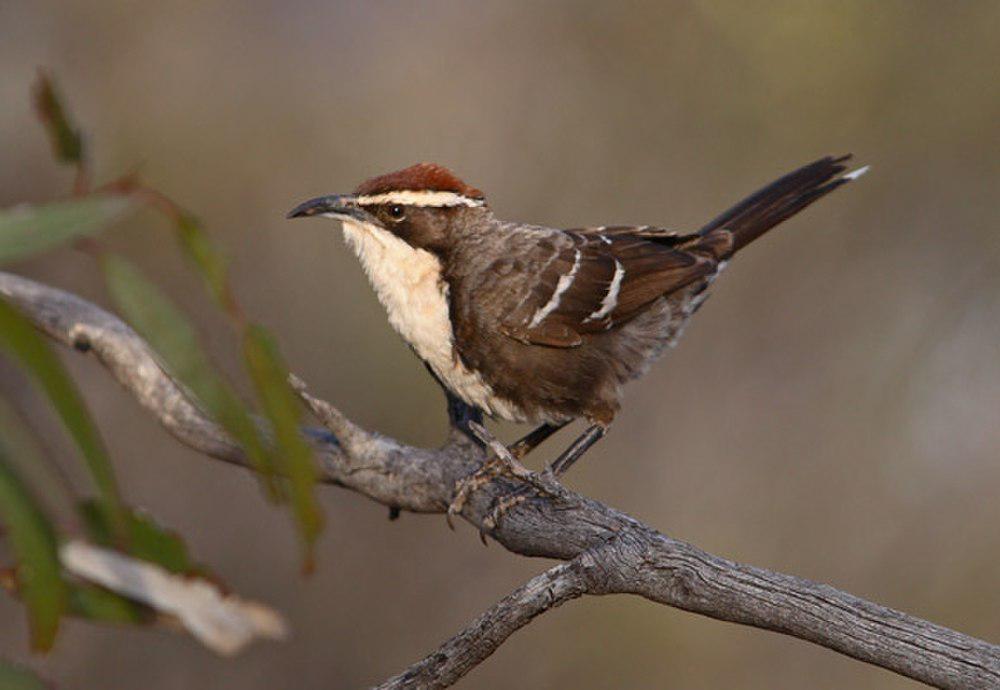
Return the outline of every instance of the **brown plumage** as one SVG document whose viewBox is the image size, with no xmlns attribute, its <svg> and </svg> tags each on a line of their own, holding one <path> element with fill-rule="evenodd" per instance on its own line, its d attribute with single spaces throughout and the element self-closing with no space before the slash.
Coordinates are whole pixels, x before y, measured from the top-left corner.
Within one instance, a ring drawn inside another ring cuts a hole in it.
<svg viewBox="0 0 1000 690">
<path fill-rule="evenodd" d="M 843 174 L 848 156 L 823 158 L 780 178 L 712 220 L 697 232 L 682 234 L 651 226 L 611 226 L 563 230 L 497 220 L 481 193 L 439 165 L 421 164 L 364 182 L 353 195 L 325 197 L 307 202 L 293 211 L 292 216 L 324 214 L 343 220 L 346 231 L 394 325 L 441 383 L 458 397 L 492 415 L 516 421 L 542 421 L 553 431 L 574 418 L 585 417 L 593 426 L 556 463 L 562 470 L 605 431 L 620 407 L 623 384 L 641 375 L 666 346 L 676 343 L 685 324 L 706 298 L 709 285 L 733 254 L 784 220 L 865 171 Z"/>
</svg>

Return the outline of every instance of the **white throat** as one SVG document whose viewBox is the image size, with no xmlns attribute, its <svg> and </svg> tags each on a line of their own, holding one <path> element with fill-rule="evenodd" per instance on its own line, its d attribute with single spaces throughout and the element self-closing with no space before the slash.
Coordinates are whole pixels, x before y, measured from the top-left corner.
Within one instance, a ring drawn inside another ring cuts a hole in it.
<svg viewBox="0 0 1000 690">
<path fill-rule="evenodd" d="M 525 416 L 507 401 L 497 397 L 480 375 L 465 368 L 454 349 L 454 337 L 448 307 L 448 283 L 443 280 L 441 263 L 431 252 L 413 247 L 393 234 L 373 224 L 342 218 L 345 240 L 357 255 L 380 301 L 386 310 L 391 325 L 432 369 L 445 385 L 468 404 L 478 407 L 488 414 L 514 421 L 523 421 Z"/>
</svg>

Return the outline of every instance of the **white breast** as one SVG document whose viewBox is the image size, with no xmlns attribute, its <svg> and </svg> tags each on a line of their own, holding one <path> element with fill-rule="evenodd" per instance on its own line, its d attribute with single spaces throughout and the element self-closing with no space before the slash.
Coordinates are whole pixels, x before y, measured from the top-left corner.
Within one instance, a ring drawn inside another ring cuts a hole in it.
<svg viewBox="0 0 1000 690">
<path fill-rule="evenodd" d="M 454 349 L 454 340 L 447 300 L 448 284 L 442 279 L 440 262 L 432 253 L 413 247 L 386 230 L 370 224 L 343 220 L 345 238 L 358 257 L 380 301 L 387 311 L 389 322 L 450 390 L 467 403 L 479 408 L 488 414 L 512 421 L 525 421 L 525 416 L 510 402 L 497 396 L 479 374 L 468 370 L 461 362 Z"/>
</svg>

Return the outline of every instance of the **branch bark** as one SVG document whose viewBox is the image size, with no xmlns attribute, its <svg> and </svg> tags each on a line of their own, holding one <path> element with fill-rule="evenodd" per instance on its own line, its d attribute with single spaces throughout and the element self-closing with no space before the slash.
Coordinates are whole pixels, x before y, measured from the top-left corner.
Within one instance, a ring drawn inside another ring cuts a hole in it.
<svg viewBox="0 0 1000 690">
<path fill-rule="evenodd" d="M 492 653 L 509 635 L 546 610 L 576 596 L 625 593 L 715 618 L 787 634 L 932 685 L 958 689 L 1000 687 L 1000 647 L 860 598 L 827 585 L 730 561 L 665 535 L 619 511 L 561 487 L 512 507 L 495 526 L 490 519 L 493 502 L 523 484 L 518 480 L 500 476 L 470 497 L 460 516 L 514 553 L 568 561 L 538 576 L 508 596 L 435 652 L 386 683 L 384 687 L 447 687 Z M 41 330 L 59 342 L 93 353 L 118 381 L 182 443 L 215 459 L 246 466 L 242 451 L 188 397 L 166 373 L 147 344 L 116 317 L 71 294 L 0 271 L 0 292 L 18 306 Z M 437 449 L 416 448 L 359 427 L 328 403 L 310 396 L 299 382 L 300 395 L 329 430 L 306 430 L 317 451 L 323 481 L 353 490 L 394 509 L 444 514 L 458 481 L 473 473 L 485 460 L 484 450 L 460 429 L 477 414 L 455 401 L 449 401 L 450 433 L 445 445 Z"/>
</svg>

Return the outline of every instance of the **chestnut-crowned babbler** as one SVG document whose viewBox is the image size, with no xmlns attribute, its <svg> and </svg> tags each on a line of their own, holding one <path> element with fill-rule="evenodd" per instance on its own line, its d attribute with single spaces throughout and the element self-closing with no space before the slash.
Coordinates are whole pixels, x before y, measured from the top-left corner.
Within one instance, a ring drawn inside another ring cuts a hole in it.
<svg viewBox="0 0 1000 690">
<path fill-rule="evenodd" d="M 620 408 L 625 383 L 642 375 L 667 346 L 675 345 L 688 321 L 706 299 L 710 285 L 734 254 L 784 220 L 865 172 L 866 167 L 845 174 L 847 156 L 822 158 L 781 177 L 693 232 L 679 232 L 655 226 L 602 226 L 560 229 L 503 220 L 496 216 L 482 193 L 439 165 L 422 163 L 365 181 L 353 193 L 324 196 L 298 205 L 288 217 L 325 216 L 341 222 L 346 240 L 360 260 L 392 324 L 438 380 L 454 396 L 494 418 L 542 425 L 509 449 L 518 458 L 571 420 L 583 417 L 590 425 L 550 466 L 558 476 L 603 435 Z"/>
</svg>

